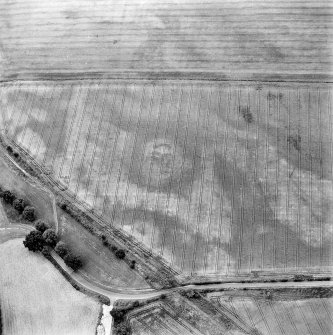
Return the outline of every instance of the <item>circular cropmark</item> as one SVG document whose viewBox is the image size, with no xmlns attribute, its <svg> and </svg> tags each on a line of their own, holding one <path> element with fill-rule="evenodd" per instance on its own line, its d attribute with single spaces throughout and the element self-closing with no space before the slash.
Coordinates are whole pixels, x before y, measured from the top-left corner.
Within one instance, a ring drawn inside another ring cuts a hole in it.
<svg viewBox="0 0 333 335">
<path fill-rule="evenodd" d="M 142 168 L 141 173 L 141 179 L 146 186 L 151 187 L 157 187 L 162 186 L 171 179 L 178 179 L 180 176 L 182 167 L 183 157 L 181 150 L 171 142 L 163 140 L 157 140 L 152 142 L 147 143 L 144 153 L 144 159 Z"/>
</svg>

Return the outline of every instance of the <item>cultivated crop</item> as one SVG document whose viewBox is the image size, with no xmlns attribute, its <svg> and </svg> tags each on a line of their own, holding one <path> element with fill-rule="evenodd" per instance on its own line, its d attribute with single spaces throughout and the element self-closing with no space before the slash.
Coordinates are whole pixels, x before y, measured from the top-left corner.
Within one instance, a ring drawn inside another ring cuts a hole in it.
<svg viewBox="0 0 333 335">
<path fill-rule="evenodd" d="M 124 230 L 155 253 L 160 255 L 177 270 L 189 275 L 237 274 L 255 271 L 276 270 L 286 272 L 301 269 L 327 268 L 330 264 L 331 224 L 329 219 L 332 213 L 330 204 L 333 200 L 329 143 L 332 143 L 330 99 L 330 86 L 317 84 L 316 88 L 306 86 L 298 88 L 292 84 L 282 84 L 278 87 L 248 85 L 161 82 L 149 83 L 134 83 L 120 81 L 116 84 L 98 84 L 26 85 L 19 90 L 14 86 L 6 88 L 7 107 L 2 126 L 12 140 L 24 149 L 70 194 L 114 226 Z"/>
<path fill-rule="evenodd" d="M 240 319 L 258 330 L 260 334 L 277 335 L 287 334 L 290 335 L 296 335 L 300 333 L 307 335 L 313 334 L 320 335 L 325 335 L 330 333 L 332 329 L 332 298 L 294 300 L 284 301 L 277 301 L 268 299 L 260 299 L 245 297 L 240 297 L 228 298 L 226 300 L 222 298 L 216 299 L 222 308 L 226 307 L 236 314 Z"/>
</svg>

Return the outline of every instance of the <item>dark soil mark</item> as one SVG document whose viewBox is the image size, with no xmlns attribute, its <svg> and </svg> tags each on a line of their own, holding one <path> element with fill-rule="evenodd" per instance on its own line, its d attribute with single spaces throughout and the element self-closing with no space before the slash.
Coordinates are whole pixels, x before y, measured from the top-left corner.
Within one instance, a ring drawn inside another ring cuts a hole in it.
<svg viewBox="0 0 333 335">
<path fill-rule="evenodd" d="M 248 106 L 244 107 L 239 106 L 239 111 L 244 119 L 247 123 L 251 123 L 255 120 L 254 119 L 249 107 Z"/>
<path fill-rule="evenodd" d="M 331 251 L 330 245 L 325 245 L 321 248 L 312 247 L 298 238 L 297 233 L 293 231 L 283 223 L 275 219 L 272 211 L 268 203 L 267 197 L 263 192 L 262 188 L 259 182 L 253 181 L 246 177 L 245 173 L 233 167 L 231 162 L 224 161 L 222 157 L 216 156 L 215 173 L 219 180 L 220 186 L 226 193 L 232 204 L 232 238 L 229 246 L 232 257 L 239 265 L 239 269 L 246 268 L 251 262 L 252 268 L 258 268 L 281 267 L 308 266 L 308 255 L 311 254 L 311 260 L 313 264 L 320 264 L 321 254 L 326 255 L 322 259 L 327 260 Z M 253 188 L 255 188 L 255 197 L 253 198 Z M 329 265 L 329 261 L 324 261 L 325 265 Z M 241 202 L 242 193 L 245 196 Z M 228 248 L 226 244 L 223 248 Z"/>
<path fill-rule="evenodd" d="M 299 135 L 289 135 L 287 139 L 287 142 L 294 147 L 295 150 L 300 151 L 301 149 L 301 136 Z"/>
</svg>

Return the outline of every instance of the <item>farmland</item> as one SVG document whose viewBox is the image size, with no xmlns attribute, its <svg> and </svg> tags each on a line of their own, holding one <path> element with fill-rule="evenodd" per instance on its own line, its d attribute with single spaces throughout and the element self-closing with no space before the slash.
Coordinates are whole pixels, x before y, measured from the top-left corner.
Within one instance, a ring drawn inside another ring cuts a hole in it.
<svg viewBox="0 0 333 335">
<path fill-rule="evenodd" d="M 152 310 L 147 310 L 132 318 L 131 323 L 132 330 L 134 335 L 156 335 L 169 334 L 167 335 L 180 334 L 188 335 L 191 334 L 201 334 L 183 320 L 178 320 L 172 316 L 172 314 L 167 312 L 162 308 L 157 308 Z"/>
<path fill-rule="evenodd" d="M 40 255 L 23 249 L 21 237 L 33 228 L 18 218 L 18 212 L 8 205 L 10 195 L 5 193 L 0 205 L 0 307 L 5 335 L 102 334 L 113 325 L 112 334 L 155 335 L 242 335 L 325 335 L 333 332 L 331 272 L 333 263 L 333 111 L 332 107 L 333 63 L 333 4 L 327 0 L 79 0 L 54 0 L 48 3 L 37 0 L 7 0 L 0 3 L 0 186 L 31 202 L 43 220 L 57 222 L 57 233 L 70 251 L 63 259 L 53 251 L 49 257 L 54 267 Z M 31 177 L 23 177 L 14 166 L 17 162 Z M 82 259 L 82 267 L 74 271 L 75 263 L 73 255 Z M 103 306 L 72 287 L 99 298 Z M 49 242 L 41 253 L 48 257 Z"/>
<path fill-rule="evenodd" d="M 25 335 L 60 334 L 80 334 L 94 335 L 100 307 L 96 301 L 75 290 L 49 262 L 40 255 L 33 254 L 23 247 L 22 239 L 14 239 L 0 245 L 0 261 L 1 265 L 0 280 L 0 293 L 1 309 L 3 320 L 3 332 L 7 335 L 27 334 Z"/>
<path fill-rule="evenodd" d="M 288 299 L 278 300 L 265 299 L 251 294 L 251 296 L 235 294 L 236 295 L 224 293 L 220 295 L 213 293 L 211 299 L 223 308 L 227 308 L 237 315 L 245 322 L 258 329 L 261 334 L 274 335 L 279 335 L 286 334 L 290 335 L 303 334 L 309 334 L 324 335 L 332 333 L 332 322 L 333 318 L 332 311 L 332 298 L 328 298 L 296 299 L 292 297 Z"/>
<path fill-rule="evenodd" d="M 332 144 L 331 84 L 259 84 L 158 81 L 153 82 L 139 81 L 134 83 L 123 80 L 114 84 L 107 82 L 80 83 L 32 83 L 6 84 L 2 90 L 4 104 L 0 124 L 7 136 L 25 150 L 76 198 L 116 227 L 124 230 L 155 253 L 160 255 L 179 272 L 191 276 L 202 275 L 206 276 L 248 274 L 252 271 L 289 272 L 304 270 L 322 271 L 331 266 L 332 227 L 329 220 L 333 212 L 329 205 L 332 201 Z"/>
<path fill-rule="evenodd" d="M 125 77 L 137 73 L 138 77 L 162 76 L 181 73 L 186 76 L 194 73 L 195 78 L 228 78 L 255 79 L 259 77 L 269 80 L 284 77 L 291 78 L 295 75 L 313 81 L 313 73 L 322 79 L 332 75 L 332 68 L 330 62 L 332 43 L 332 4 L 326 0 L 281 1 L 273 0 L 255 0 L 250 2 L 243 0 L 211 0 L 207 1 L 169 0 L 117 0 L 113 1 L 101 0 L 94 2 L 87 0 L 76 1 L 54 0 L 51 5 L 35 0 L 14 0 L 0 3 L 0 76 L 11 79 L 30 78 L 72 78 L 108 76 Z"/>
<path fill-rule="evenodd" d="M 193 334 L 197 335 L 204 334 L 218 335 L 222 333 L 230 335 L 238 335 L 242 334 L 237 328 L 230 324 L 228 325 L 223 322 L 217 317 L 212 317 L 208 315 L 194 304 L 176 293 L 164 297 L 164 299 L 158 302 L 151 302 L 146 305 L 128 313 L 126 319 L 130 322 L 133 335 L 161 335 L 166 334 L 170 335 L 177 334 Z"/>
</svg>

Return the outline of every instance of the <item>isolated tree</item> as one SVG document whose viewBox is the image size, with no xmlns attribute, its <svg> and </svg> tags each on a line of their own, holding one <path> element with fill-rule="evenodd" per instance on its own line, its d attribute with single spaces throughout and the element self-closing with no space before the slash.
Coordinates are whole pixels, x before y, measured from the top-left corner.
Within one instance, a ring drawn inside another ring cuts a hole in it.
<svg viewBox="0 0 333 335">
<path fill-rule="evenodd" d="M 56 245 L 58 241 L 58 237 L 54 229 L 48 229 L 44 231 L 43 235 L 42 235 L 44 239 L 46 244 L 47 244 L 52 248 L 54 248 Z"/>
<path fill-rule="evenodd" d="M 134 260 L 132 260 L 130 264 L 130 268 L 133 269 L 135 268 L 136 261 Z"/>
<path fill-rule="evenodd" d="M 68 254 L 64 257 L 64 261 L 66 265 L 70 267 L 75 271 L 82 267 L 82 263 L 81 259 L 77 256 L 72 254 L 73 253 L 66 253 Z"/>
<path fill-rule="evenodd" d="M 13 206 L 15 210 L 16 210 L 20 213 L 22 213 L 26 205 L 24 200 L 22 199 L 15 199 L 13 202 Z"/>
<path fill-rule="evenodd" d="M 35 226 L 36 229 L 42 233 L 43 233 L 48 229 L 50 228 L 48 224 L 43 221 L 43 220 L 40 219 L 36 221 L 34 226 Z"/>
<path fill-rule="evenodd" d="M 11 191 L 7 190 L 3 192 L 3 198 L 5 202 L 9 204 L 13 204 L 14 199 L 15 201 L 15 196 Z"/>
<path fill-rule="evenodd" d="M 42 250 L 45 244 L 45 242 L 42 236 L 42 233 L 38 231 L 34 230 L 35 231 L 32 231 L 28 234 L 23 242 L 24 246 L 29 249 L 29 250 L 34 252 Z"/>
<path fill-rule="evenodd" d="M 125 251 L 121 249 L 117 250 L 115 253 L 116 257 L 120 259 L 124 259 L 125 257 Z"/>
<path fill-rule="evenodd" d="M 55 251 L 60 257 L 64 258 L 69 252 L 69 250 L 67 246 L 64 242 L 60 241 L 56 244 L 54 251 L 55 249 Z"/>
<path fill-rule="evenodd" d="M 22 214 L 24 219 L 28 221 L 33 222 L 35 219 L 36 218 L 35 211 L 34 207 L 30 206 L 26 206 L 24 209 Z"/>
</svg>

